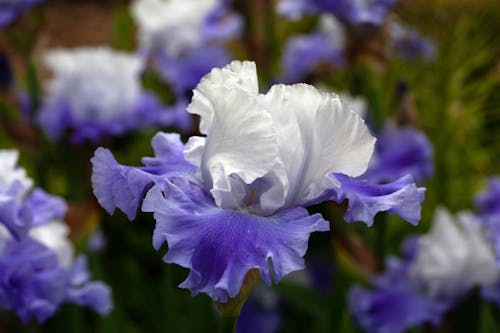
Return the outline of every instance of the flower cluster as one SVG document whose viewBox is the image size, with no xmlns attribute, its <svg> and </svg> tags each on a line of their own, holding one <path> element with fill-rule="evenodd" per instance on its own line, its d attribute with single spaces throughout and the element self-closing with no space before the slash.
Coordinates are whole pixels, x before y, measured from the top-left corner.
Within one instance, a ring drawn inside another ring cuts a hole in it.
<svg viewBox="0 0 500 333">
<path fill-rule="evenodd" d="M 303 260 L 310 232 L 329 230 L 329 225 L 319 214 L 309 215 L 305 207 L 328 200 L 349 202 L 345 217 L 348 222 L 362 221 L 371 226 L 375 214 L 381 210 L 396 213 L 411 223 L 417 223 L 420 217 L 420 205 L 423 199 L 423 190 L 416 187 L 410 175 L 387 184 L 377 185 L 356 178 L 366 171 L 374 148 L 375 138 L 371 136 L 363 120 L 334 94 L 322 93 L 306 84 L 273 86 L 266 94 L 259 94 L 255 63 L 233 61 L 229 66 L 212 70 L 196 87 L 188 112 L 200 115 L 200 131 L 205 137 L 192 136 L 184 146 L 177 135 L 158 133 L 152 143 L 156 157 L 143 159 L 144 167 L 137 168 L 119 165 L 108 150 L 99 147 L 93 159 L 93 187 L 100 204 L 111 214 L 117 207 L 133 219 L 138 208 L 155 214 L 156 226 L 153 237 L 153 245 L 157 250 L 167 241 L 169 250 L 164 260 L 190 269 L 189 277 L 180 285 L 196 294 L 202 291 L 221 303 L 238 294 L 245 276 L 250 269 L 259 269 L 263 280 L 270 285 L 272 275 L 277 282 L 290 272 L 303 268 Z"/>
<path fill-rule="evenodd" d="M 90 307 L 102 315 L 108 314 L 112 306 L 109 288 L 101 282 L 91 282 L 84 255 L 74 258 L 74 248 L 68 238 L 69 228 L 62 222 L 67 208 L 66 203 L 60 198 L 50 195 L 38 188 L 32 189 L 32 180 L 27 177 L 24 169 L 16 167 L 18 151 L 0 150 L 0 309 L 14 310 L 23 322 L 28 323 L 34 316 L 41 323 L 54 314 L 62 303 L 68 302 Z"/>
</svg>

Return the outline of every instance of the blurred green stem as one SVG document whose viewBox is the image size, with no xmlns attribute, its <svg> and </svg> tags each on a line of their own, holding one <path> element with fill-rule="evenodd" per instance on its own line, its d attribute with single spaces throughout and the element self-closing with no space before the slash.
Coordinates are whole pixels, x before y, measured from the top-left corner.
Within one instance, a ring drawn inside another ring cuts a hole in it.
<svg viewBox="0 0 500 333">
<path fill-rule="evenodd" d="M 382 265 L 386 254 L 386 245 L 387 223 L 387 216 L 385 212 L 380 212 L 375 218 L 375 225 L 376 223 L 375 232 L 375 248 L 378 261 L 380 265 Z"/>
<path fill-rule="evenodd" d="M 225 303 L 215 303 L 220 316 L 220 324 L 219 333 L 231 333 L 235 332 L 238 319 L 242 308 L 260 277 L 260 271 L 257 269 L 251 269 L 247 274 L 244 280 L 239 294 L 235 297 L 230 299 Z"/>
</svg>

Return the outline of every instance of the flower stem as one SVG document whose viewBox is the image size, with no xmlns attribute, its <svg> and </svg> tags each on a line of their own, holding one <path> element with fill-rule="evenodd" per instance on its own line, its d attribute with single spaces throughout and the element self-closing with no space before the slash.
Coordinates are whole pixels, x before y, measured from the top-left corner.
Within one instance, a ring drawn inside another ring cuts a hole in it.
<svg viewBox="0 0 500 333">
<path fill-rule="evenodd" d="M 225 303 L 215 303 L 220 316 L 220 324 L 219 333 L 231 333 L 235 332 L 236 328 L 237 321 L 242 308 L 244 304 L 250 295 L 255 285 L 260 277 L 260 271 L 257 269 L 252 269 L 246 275 L 239 293 L 236 297 L 230 299 Z"/>
</svg>

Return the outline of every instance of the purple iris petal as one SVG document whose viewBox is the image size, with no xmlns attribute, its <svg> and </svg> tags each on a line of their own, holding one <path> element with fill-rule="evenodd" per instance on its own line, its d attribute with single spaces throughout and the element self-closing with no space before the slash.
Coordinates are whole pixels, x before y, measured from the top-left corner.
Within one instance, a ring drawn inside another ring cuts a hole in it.
<svg viewBox="0 0 500 333">
<path fill-rule="evenodd" d="M 115 209 L 118 208 L 126 214 L 130 220 L 133 220 L 146 192 L 151 186 L 155 180 L 160 180 L 166 177 L 193 173 L 195 169 L 191 164 L 185 161 L 182 153 L 184 146 L 178 134 L 168 134 L 160 132 L 153 137 L 152 144 L 155 153 L 155 157 L 142 159 L 145 167 L 136 167 L 126 166 L 118 164 L 110 151 L 101 147 L 97 149 L 94 156 L 91 160 L 93 166 L 92 181 L 94 193 L 102 207 L 105 208 L 108 213 L 113 214 Z"/>
<path fill-rule="evenodd" d="M 433 162 L 433 149 L 431 144 L 424 133 L 412 127 L 404 127 L 400 128 L 392 127 L 386 127 L 378 138 L 375 148 L 375 156 L 374 161 L 367 171 L 362 177 L 373 182 L 389 181 L 393 181 L 405 175 L 412 175 L 416 182 L 421 182 L 432 176 L 434 171 Z"/>
<path fill-rule="evenodd" d="M 3 1 L 0 5 L 0 28 L 4 27 L 16 19 L 20 15 L 27 11 L 30 7 L 43 1 L 44 0 L 15 0 L 13 1 Z"/>
<path fill-rule="evenodd" d="M 33 226 L 44 224 L 52 221 L 53 220 L 63 220 L 67 210 L 67 205 L 64 200 L 59 197 L 48 194 L 43 189 L 37 188 L 32 191 L 27 199 L 25 203 L 33 213 Z"/>
<path fill-rule="evenodd" d="M 108 286 L 101 282 L 89 282 L 90 278 L 90 273 L 88 272 L 86 256 L 79 256 L 75 261 L 74 265 L 69 272 L 69 286 L 66 297 L 66 300 L 76 304 L 89 307 L 93 309 L 101 315 L 106 315 L 112 310 L 111 292 Z"/>
<path fill-rule="evenodd" d="M 359 286 L 355 286 L 349 291 L 348 298 L 349 307 L 358 324 L 363 328 L 370 332 L 383 333 L 396 333 L 403 332 L 411 327 L 421 325 L 428 322 L 434 325 L 438 325 L 441 321 L 444 313 L 449 307 L 449 303 L 442 301 L 437 301 L 429 299 L 418 293 L 410 284 L 408 278 L 408 262 L 391 258 L 388 262 L 388 269 L 386 273 L 373 279 L 374 290 L 368 290 Z"/>
<path fill-rule="evenodd" d="M 14 310 L 25 324 L 34 316 L 39 322 L 43 322 L 56 311 L 60 303 L 64 300 L 66 289 L 65 290 L 66 276 L 65 271 L 59 266 L 57 257 L 54 252 L 30 238 L 25 238 L 20 241 L 12 241 L 8 242 L 0 255 L 0 307 L 7 309 Z"/>
<path fill-rule="evenodd" d="M 190 52 L 180 57 L 174 57 L 164 53 L 159 53 L 155 55 L 156 64 L 159 72 L 164 80 L 171 84 L 177 95 L 182 97 L 196 87 L 202 77 L 215 67 L 221 67 L 227 64 L 230 60 L 230 55 L 222 48 L 205 46 Z"/>
<path fill-rule="evenodd" d="M 373 184 L 363 180 L 351 178 L 342 174 L 334 174 L 335 178 L 340 182 L 339 190 L 333 191 L 332 200 L 339 203 L 346 199 L 348 200 L 348 208 L 343 218 L 348 222 L 362 221 L 371 227 L 374 217 L 378 212 L 385 211 L 396 214 L 415 226 L 420 219 L 421 205 L 424 199 L 425 188 L 417 188 L 411 176 L 404 176 L 391 183 L 385 184 Z"/>
<path fill-rule="evenodd" d="M 299 81 L 312 72 L 319 64 L 327 64 L 336 67 L 342 66 L 344 61 L 342 53 L 343 49 L 339 47 L 335 41 L 332 41 L 330 37 L 321 33 L 315 33 L 310 35 L 294 37 L 289 40 L 285 47 L 283 62 L 283 67 L 284 75 L 283 80 L 290 83 Z"/>
<path fill-rule="evenodd" d="M 300 207 L 286 209 L 266 217 L 238 211 L 223 210 L 216 206 L 211 196 L 203 189 L 183 178 L 177 179 L 163 183 L 163 191 L 156 185 L 147 193 L 142 210 L 148 212 L 154 212 L 156 226 L 153 237 L 153 246 L 158 250 L 165 241 L 170 248 L 164 258 L 165 262 L 178 264 L 191 270 L 188 277 L 179 287 L 191 289 L 193 296 L 203 291 L 218 302 L 223 302 L 239 293 L 244 277 L 250 269 L 259 268 L 264 282 L 270 285 L 272 276 L 276 282 L 282 279 L 286 274 L 304 267 L 303 255 L 306 253 L 309 234 L 314 231 L 329 231 L 329 224 L 318 214 L 309 216 L 306 210 Z M 274 269 L 269 267 L 271 259 Z"/>
</svg>

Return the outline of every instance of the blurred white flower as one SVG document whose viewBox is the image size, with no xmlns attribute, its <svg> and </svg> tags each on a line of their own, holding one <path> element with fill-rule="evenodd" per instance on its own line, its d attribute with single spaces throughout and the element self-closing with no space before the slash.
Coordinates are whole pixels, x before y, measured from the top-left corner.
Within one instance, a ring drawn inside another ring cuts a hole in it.
<svg viewBox="0 0 500 333">
<path fill-rule="evenodd" d="M 144 65 L 140 57 L 135 55 L 113 50 L 107 47 L 82 47 L 74 49 L 55 49 L 47 52 L 44 59 L 46 64 L 54 75 L 48 86 L 48 102 L 63 102 L 68 104 L 74 117 L 79 120 L 90 120 L 105 121 L 114 119 L 134 111 L 141 92 L 140 75 Z"/>
<path fill-rule="evenodd" d="M 139 37 L 142 50 L 148 50 L 152 48 L 159 49 L 167 53 L 168 55 L 176 57 L 193 48 L 199 47 L 203 40 L 203 36 L 201 31 L 206 18 L 216 7 L 220 2 L 217 0 L 137 0 L 132 3 L 131 9 L 132 15 L 136 22 L 139 28 Z"/>
<path fill-rule="evenodd" d="M 419 238 L 416 252 L 417 257 L 410 268 L 410 277 L 416 286 L 420 287 L 425 294 L 431 297 L 457 297 L 476 286 L 487 286 L 492 284 L 499 278 L 499 272 L 496 266 L 493 251 L 485 235 L 482 227 L 472 214 L 463 212 L 458 214 L 456 219 L 443 207 L 437 209 L 433 220 L 433 224 L 429 233 Z"/>
</svg>

